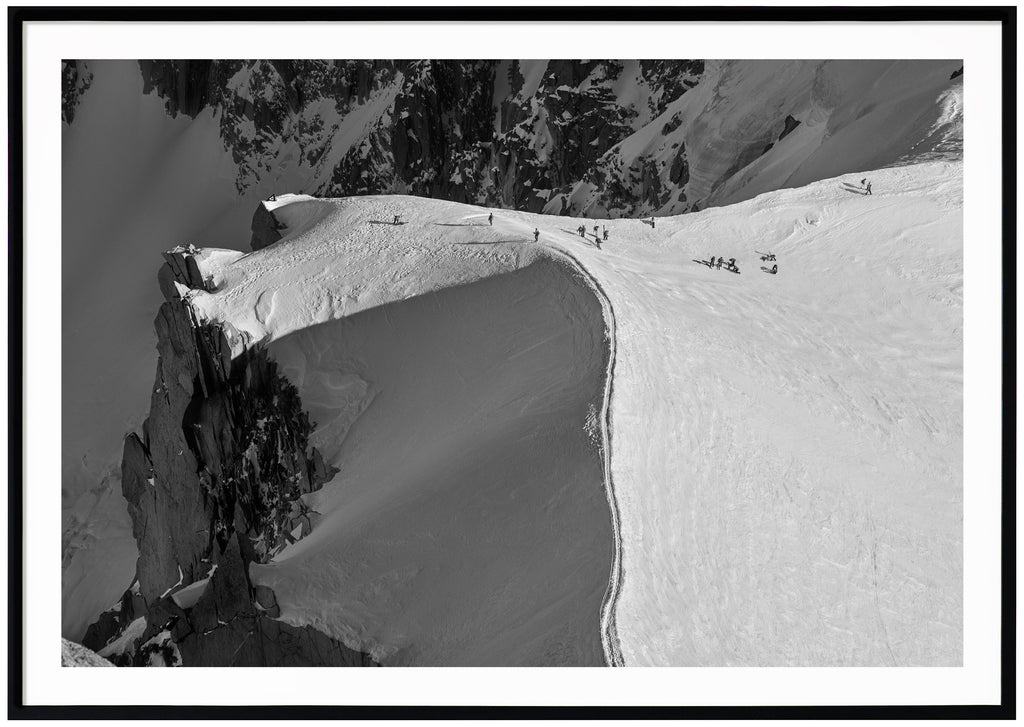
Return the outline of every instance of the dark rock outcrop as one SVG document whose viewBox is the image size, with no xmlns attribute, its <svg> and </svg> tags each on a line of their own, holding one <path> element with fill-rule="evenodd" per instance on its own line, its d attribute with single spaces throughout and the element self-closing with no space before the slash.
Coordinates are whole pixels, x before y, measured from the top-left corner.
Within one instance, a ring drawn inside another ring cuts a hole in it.
<svg viewBox="0 0 1024 727">
<path fill-rule="evenodd" d="M 251 225 L 252 236 L 250 242 L 251 249 L 255 251 L 266 247 L 281 239 L 281 226 L 271 211 L 261 201 L 254 214 Z"/>
<path fill-rule="evenodd" d="M 62 60 L 62 120 L 68 124 L 72 123 L 79 103 L 84 93 L 90 88 L 93 76 L 86 61 Z"/>
<path fill-rule="evenodd" d="M 300 497 L 319 488 L 336 474 L 308 442 L 311 426 L 295 388 L 283 377 L 262 347 L 250 345 L 232 326 L 200 321 L 182 290 L 206 286 L 192 249 L 178 248 L 166 254 L 159 281 L 167 299 L 155 319 L 159 356 L 149 415 L 140 434 L 132 433 L 125 439 L 121 481 L 139 550 L 136 581 L 117 606 L 90 627 L 89 643 L 98 649 L 111 642 L 140 614 L 146 617 L 145 633 L 115 661 L 127 665 L 365 665 L 369 658 L 311 629 L 299 629 L 272 620 L 281 613 L 274 596 L 263 587 L 254 592 L 247 575 L 249 562 L 267 562 L 286 545 L 309 533 L 316 516 Z M 179 602 L 174 596 L 193 583 L 192 596 Z"/>
<path fill-rule="evenodd" d="M 222 60 L 210 61 L 140 60 L 144 92 L 160 95 L 170 116 L 215 112 L 224 144 L 238 165 L 237 188 L 243 192 L 275 173 L 283 144 L 297 144 L 303 165 L 318 182 L 308 191 L 320 196 L 400 193 L 537 212 L 550 210 L 550 201 L 570 196 L 573 187 L 584 180 L 618 185 L 603 197 L 610 204 L 647 209 L 653 197 L 669 199 L 676 190 L 628 189 L 621 175 L 611 173 L 603 155 L 699 82 L 705 68 L 702 60 L 643 60 L 628 64 L 614 60 L 551 60 L 541 69 L 524 69 L 525 62 L 486 60 L 345 61 L 337 60 L 289 61 Z M 350 113 L 362 114 L 373 100 L 385 97 L 393 100 L 374 109 L 362 137 L 341 154 L 330 155 L 339 119 Z M 641 101 L 616 97 L 627 72 L 636 75 L 628 81 L 639 88 Z M 262 223 L 252 240 L 262 247 L 273 237 L 274 226 Z M 633 170 L 644 176 L 641 163 Z"/>
<path fill-rule="evenodd" d="M 795 119 L 792 115 L 787 115 L 784 121 L 784 128 L 779 138 L 779 142 L 800 125 L 800 121 Z"/>
<path fill-rule="evenodd" d="M 146 614 L 146 604 L 139 591 L 137 582 L 133 582 L 129 589 L 125 591 L 118 603 L 111 609 L 103 613 L 97 621 L 90 625 L 83 639 L 83 646 L 98 652 L 120 634 L 132 621 Z"/>
</svg>

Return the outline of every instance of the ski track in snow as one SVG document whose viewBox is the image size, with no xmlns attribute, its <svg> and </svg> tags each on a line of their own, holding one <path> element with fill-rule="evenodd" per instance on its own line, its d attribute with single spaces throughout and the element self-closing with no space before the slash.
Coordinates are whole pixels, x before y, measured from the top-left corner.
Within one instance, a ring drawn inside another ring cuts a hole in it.
<svg viewBox="0 0 1024 727">
<path fill-rule="evenodd" d="M 217 295 L 197 295 L 196 306 L 267 341 L 324 320 L 525 267 L 539 256 L 570 257 L 599 294 L 612 340 L 601 422 L 606 494 L 618 542 L 601 614 L 602 643 L 607 664 L 738 665 L 950 665 L 962 662 L 962 239 L 960 163 L 938 162 L 871 172 L 875 195 L 854 193 L 861 174 L 765 194 L 734 206 L 658 221 L 656 230 L 631 219 L 607 221 L 611 239 L 599 248 L 570 232 L 581 220 L 495 210 L 495 226 L 452 224 L 487 214 L 466 205 L 405 197 L 372 197 L 286 205 L 277 211 L 289 234 L 274 246 L 220 268 L 226 285 Z M 726 274 L 689 262 L 712 255 L 736 256 L 742 274 Z M 273 316 L 256 316 L 254 299 L 269 289 L 279 293 Z M 764 276 L 754 249 L 777 253 L 779 276 Z M 383 224 L 399 213 L 407 225 Z M 534 226 L 541 230 L 540 245 L 531 243 Z M 325 299 L 346 301 L 324 309 Z"/>
</svg>

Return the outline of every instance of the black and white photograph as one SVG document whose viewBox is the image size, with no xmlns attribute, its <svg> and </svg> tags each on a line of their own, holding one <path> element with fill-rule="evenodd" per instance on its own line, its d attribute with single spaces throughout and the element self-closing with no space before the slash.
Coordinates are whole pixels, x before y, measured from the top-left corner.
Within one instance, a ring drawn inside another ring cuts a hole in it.
<svg viewBox="0 0 1024 727">
<path fill-rule="evenodd" d="M 60 122 L 49 193 L 60 236 L 43 249 L 59 292 L 57 426 L 48 425 L 60 444 L 60 667 L 689 667 L 934 668 L 950 677 L 975 664 L 966 610 L 965 499 L 985 491 L 997 549 L 1000 476 L 967 479 L 965 414 L 976 400 L 965 395 L 965 340 L 982 340 L 965 321 L 965 263 L 999 265 L 1000 238 L 965 224 L 965 153 L 976 78 L 963 47 L 909 58 L 882 44 L 811 59 L 798 47 L 776 47 L 772 57 L 635 55 L 606 44 L 541 60 L 532 49 L 479 59 L 457 44 L 436 42 L 436 57 L 366 54 L 339 42 L 335 58 L 265 47 L 257 56 L 205 53 L 201 38 L 175 55 L 78 54 L 69 42 L 45 89 L 25 84 Z M 49 448 L 45 479 L 23 481 L 56 494 L 56 452 Z M 998 319 L 985 340 L 1000 346 Z"/>
</svg>

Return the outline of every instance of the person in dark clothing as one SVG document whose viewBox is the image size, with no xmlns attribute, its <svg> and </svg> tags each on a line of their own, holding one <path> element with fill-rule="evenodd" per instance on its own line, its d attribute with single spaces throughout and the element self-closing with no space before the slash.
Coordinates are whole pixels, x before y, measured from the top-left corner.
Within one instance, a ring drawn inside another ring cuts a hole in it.
<svg viewBox="0 0 1024 727">
<path fill-rule="evenodd" d="M 608 240 L 608 232 L 606 227 L 603 227 L 602 231 L 603 233 L 603 240 L 606 241 Z"/>
<path fill-rule="evenodd" d="M 536 243 L 539 239 L 539 229 L 535 228 L 534 233 L 534 240 Z"/>
<path fill-rule="evenodd" d="M 716 264 L 716 269 L 721 269 L 722 266 L 724 261 L 722 257 L 718 257 Z"/>
<path fill-rule="evenodd" d="M 393 222 L 394 225 L 399 225 L 400 223 L 400 215 L 394 215 Z"/>
<path fill-rule="evenodd" d="M 727 267 L 731 268 L 735 268 L 736 267 L 735 263 L 736 259 L 734 258 L 730 258 L 728 262 L 728 263 Z"/>
<path fill-rule="evenodd" d="M 872 195 L 872 186 L 870 181 L 866 185 L 866 194 L 868 195 Z"/>
<path fill-rule="evenodd" d="M 488 217 L 488 221 L 489 225 L 493 226 L 493 213 L 489 213 Z"/>
</svg>

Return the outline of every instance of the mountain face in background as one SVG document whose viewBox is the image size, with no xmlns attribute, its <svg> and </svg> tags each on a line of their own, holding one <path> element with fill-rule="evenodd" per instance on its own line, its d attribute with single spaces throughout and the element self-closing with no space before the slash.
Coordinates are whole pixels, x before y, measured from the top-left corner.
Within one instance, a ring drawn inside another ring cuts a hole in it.
<svg viewBox="0 0 1024 727">
<path fill-rule="evenodd" d="M 153 280 L 162 251 L 193 241 L 201 246 L 242 248 L 249 243 L 254 208 L 273 193 L 304 192 L 318 197 L 399 193 L 529 212 L 595 218 L 668 216 L 732 204 L 768 192 L 845 174 L 961 154 L 961 61 L 674 60 L 284 61 L 68 61 L 62 65 L 62 385 L 63 635 L 75 639 L 131 585 L 138 555 L 121 486 L 123 434 L 141 428 L 157 358 L 153 321 L 164 301 Z"/>
<path fill-rule="evenodd" d="M 704 61 L 419 61 L 140 61 L 146 92 L 160 95 L 169 114 L 195 116 L 210 108 L 218 115 L 223 142 L 239 166 L 236 183 L 241 193 L 286 160 L 307 170 L 308 192 L 321 196 L 401 193 L 531 211 L 564 211 L 561 205 L 574 185 L 601 175 L 598 162 L 609 150 L 661 114 L 667 106 L 697 84 L 704 71 Z M 650 183 L 635 191 L 607 181 L 609 208 L 621 214 L 652 211 L 664 202 Z M 677 182 L 686 162 L 681 147 L 675 176 Z"/>
<path fill-rule="evenodd" d="M 171 117 L 215 114 L 223 145 L 237 164 L 236 187 L 241 194 L 291 168 L 305 181 L 300 191 L 323 197 L 399 193 L 535 212 L 603 218 L 679 214 L 750 197 L 740 192 L 753 165 L 772 168 L 769 184 L 754 184 L 755 194 L 778 186 L 796 173 L 795 184 L 834 174 L 892 164 L 928 137 L 939 95 L 963 72 L 958 61 L 798 61 L 608 60 L 492 61 L 417 60 L 195 61 L 138 61 L 145 94 L 157 94 Z M 88 62 L 64 61 L 63 119 L 73 124 L 75 109 L 92 80 Z M 897 108 L 916 124 L 907 137 L 877 139 L 869 133 Z M 807 159 L 823 147 L 831 147 L 816 160 Z M 846 141 L 828 143 L 837 134 Z"/>
</svg>

